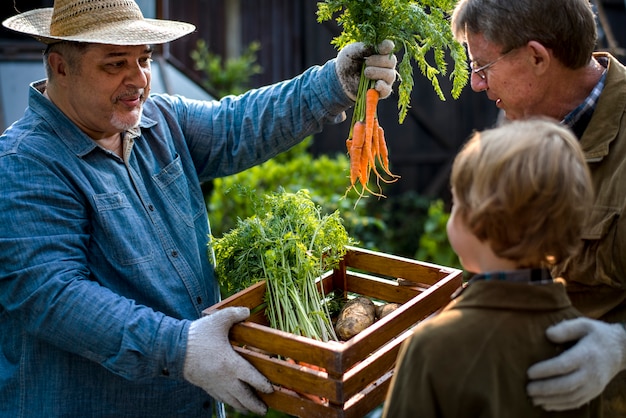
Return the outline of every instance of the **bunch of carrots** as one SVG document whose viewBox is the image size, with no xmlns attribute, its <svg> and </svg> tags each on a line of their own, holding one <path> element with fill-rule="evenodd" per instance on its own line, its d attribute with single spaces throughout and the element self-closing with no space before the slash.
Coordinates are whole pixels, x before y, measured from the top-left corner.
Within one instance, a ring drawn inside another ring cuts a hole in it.
<svg viewBox="0 0 626 418">
<path fill-rule="evenodd" d="M 319 23 L 334 19 L 342 29 L 341 34 L 332 39 L 332 44 L 341 49 L 352 42 L 362 42 L 366 45 L 379 45 L 382 40 L 391 40 L 396 47 L 395 53 L 403 52 L 401 61 L 398 66 L 399 84 L 397 90 L 398 97 L 399 123 L 403 122 L 408 112 L 413 84 L 413 63 L 431 83 L 435 92 L 441 100 L 446 100 L 438 79 L 448 73 L 447 52 L 454 62 L 454 67 L 450 75 L 452 82 L 452 96 L 457 99 L 469 79 L 465 47 L 454 39 L 449 22 L 449 16 L 457 0 L 324 0 L 318 2 L 317 19 Z M 376 108 L 379 97 L 371 81 L 362 76 L 347 144 L 350 160 L 350 190 L 355 189 L 361 197 L 368 193 L 382 197 L 380 182 L 392 183 L 399 178 L 390 172 L 384 134 L 376 116 Z M 368 187 L 368 180 L 372 171 L 376 176 L 379 191 L 375 192 Z"/>
<path fill-rule="evenodd" d="M 374 87 L 374 81 L 368 79 L 361 74 L 360 82 L 349 135 L 346 141 L 346 145 L 350 161 L 350 185 L 348 192 L 352 189 L 356 190 L 360 198 L 369 193 L 374 196 L 383 197 L 380 181 L 391 184 L 400 177 L 392 173 L 389 168 L 388 150 L 384 132 L 378 121 L 377 114 L 377 107 L 379 99 L 379 93 Z M 371 172 L 375 173 L 378 191 L 371 190 L 368 185 Z M 381 168 L 384 174 L 380 173 L 377 167 Z"/>
</svg>

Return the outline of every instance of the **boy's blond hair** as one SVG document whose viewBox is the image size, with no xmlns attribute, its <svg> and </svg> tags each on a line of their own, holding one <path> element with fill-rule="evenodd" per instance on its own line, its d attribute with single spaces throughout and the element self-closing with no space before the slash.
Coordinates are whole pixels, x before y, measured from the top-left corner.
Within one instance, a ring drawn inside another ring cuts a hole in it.
<svg viewBox="0 0 626 418">
<path fill-rule="evenodd" d="M 593 189 L 589 171 L 577 139 L 570 131 L 551 120 L 534 119 L 508 123 L 500 127 L 475 133 L 457 156 L 452 169 L 451 182 L 459 215 L 465 220 L 470 230 L 482 241 L 487 241 L 496 255 L 517 262 L 520 267 L 539 267 L 561 262 L 575 254 L 580 245 L 584 218 L 593 196 Z"/>
</svg>

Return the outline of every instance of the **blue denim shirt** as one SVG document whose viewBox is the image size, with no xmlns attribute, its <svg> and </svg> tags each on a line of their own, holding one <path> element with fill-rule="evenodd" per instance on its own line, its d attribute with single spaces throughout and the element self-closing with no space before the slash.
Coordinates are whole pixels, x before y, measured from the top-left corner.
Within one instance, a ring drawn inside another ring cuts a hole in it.
<svg viewBox="0 0 626 418">
<path fill-rule="evenodd" d="M 38 84 L 31 85 L 27 113 L 0 137 L 0 173 L 2 180 L 0 209 L 0 417 L 198 417 L 211 415 L 212 400 L 204 391 L 184 381 L 182 374 L 189 322 L 199 317 L 202 310 L 219 300 L 218 288 L 206 250 L 210 228 L 199 182 L 236 173 L 271 158 L 329 123 L 340 122 L 351 102 L 343 92 L 335 75 L 334 60 L 324 66 L 311 68 L 298 78 L 220 101 L 204 102 L 166 95 L 151 95 L 145 104 L 139 130 L 126 133 L 124 160 L 98 146 L 40 93 Z"/>
</svg>

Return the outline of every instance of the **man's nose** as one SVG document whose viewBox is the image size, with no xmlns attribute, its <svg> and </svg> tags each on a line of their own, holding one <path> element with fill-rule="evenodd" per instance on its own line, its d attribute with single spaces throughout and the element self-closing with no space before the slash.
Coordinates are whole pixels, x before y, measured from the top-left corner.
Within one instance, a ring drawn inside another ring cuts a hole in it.
<svg viewBox="0 0 626 418">
<path fill-rule="evenodd" d="M 137 63 L 129 68 L 128 73 L 126 78 L 128 83 L 138 88 L 144 88 L 147 86 L 149 78 L 151 73 L 151 69 L 140 64 Z"/>
<path fill-rule="evenodd" d="M 472 72 L 470 72 L 470 83 L 472 90 L 476 92 L 480 92 L 486 90 L 487 90 L 488 86 L 487 80 L 482 78 L 479 74 Z"/>
</svg>

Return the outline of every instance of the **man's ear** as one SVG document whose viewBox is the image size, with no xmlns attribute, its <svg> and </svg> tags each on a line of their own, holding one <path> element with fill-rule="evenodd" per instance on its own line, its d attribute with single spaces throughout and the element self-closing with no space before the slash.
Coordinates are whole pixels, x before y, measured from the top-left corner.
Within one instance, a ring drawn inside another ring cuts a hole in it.
<svg viewBox="0 0 626 418">
<path fill-rule="evenodd" d="M 529 41 L 526 47 L 530 53 L 530 56 L 532 61 L 531 63 L 534 69 L 535 73 L 539 75 L 544 73 L 548 68 L 554 58 L 550 50 L 540 43 L 536 41 Z"/>
<path fill-rule="evenodd" d="M 62 55 L 57 52 L 50 52 L 47 58 L 48 59 L 48 63 L 50 67 L 55 78 L 59 80 L 63 79 L 64 77 L 68 75 L 68 68 L 67 63 L 65 59 Z"/>
</svg>

